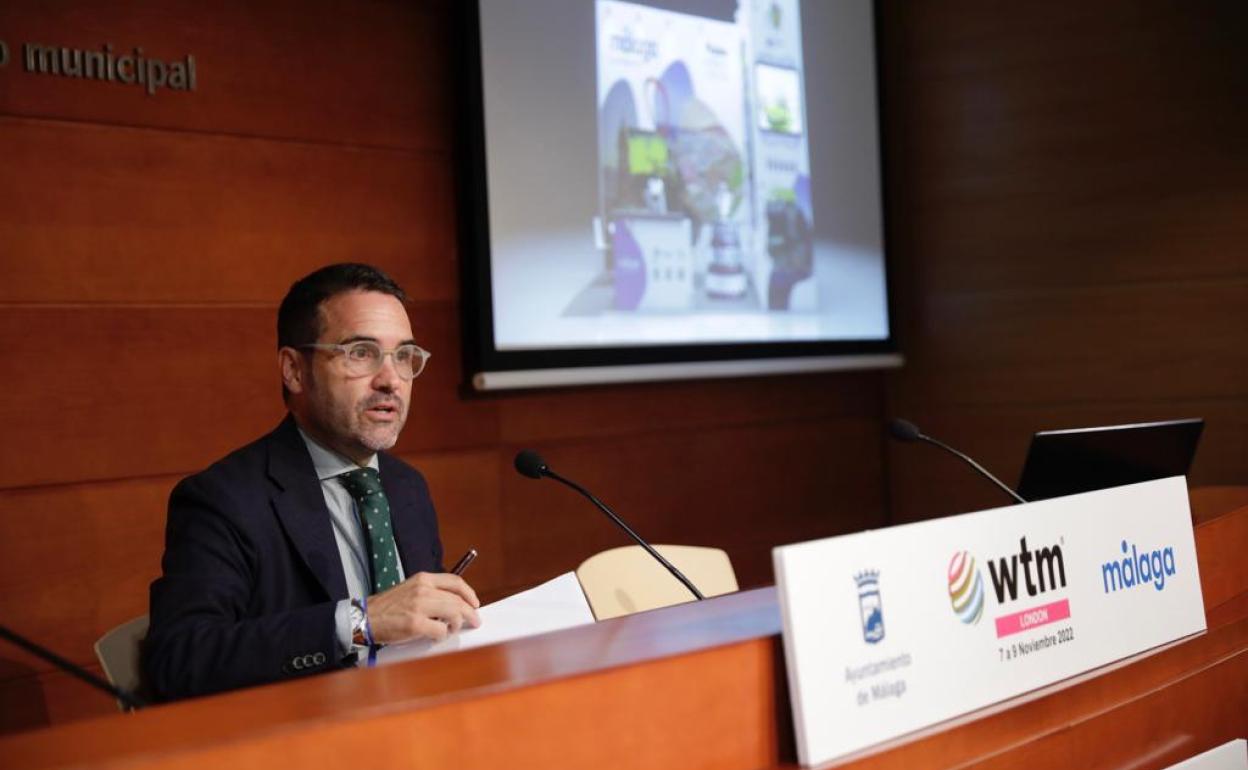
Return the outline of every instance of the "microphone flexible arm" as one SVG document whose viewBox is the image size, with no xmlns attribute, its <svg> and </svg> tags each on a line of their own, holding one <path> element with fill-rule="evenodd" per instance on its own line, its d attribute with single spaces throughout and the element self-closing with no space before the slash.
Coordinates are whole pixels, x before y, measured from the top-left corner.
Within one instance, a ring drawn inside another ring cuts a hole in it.
<svg viewBox="0 0 1248 770">
<path fill-rule="evenodd" d="M 147 705 L 143 699 L 134 694 L 121 689 L 109 683 L 51 651 L 23 637 L 5 626 L 0 625 L 0 638 L 3 638 L 30 653 L 45 660 L 65 672 L 96 688 L 108 693 L 132 709 L 138 709 Z"/>
<path fill-rule="evenodd" d="M 543 464 L 538 472 L 562 483 L 577 491 L 602 511 L 648 553 L 659 562 L 699 600 L 706 599 L 703 595 L 690 580 L 635 532 L 604 503 L 578 484 L 556 473 Z"/>
<path fill-rule="evenodd" d="M 1018 503 L 1024 504 L 1029 502 L 1022 497 L 969 456 L 951 447 L 936 439 L 916 431 L 916 438 L 928 442 L 949 452 L 961 459 L 995 484 Z"/>
</svg>

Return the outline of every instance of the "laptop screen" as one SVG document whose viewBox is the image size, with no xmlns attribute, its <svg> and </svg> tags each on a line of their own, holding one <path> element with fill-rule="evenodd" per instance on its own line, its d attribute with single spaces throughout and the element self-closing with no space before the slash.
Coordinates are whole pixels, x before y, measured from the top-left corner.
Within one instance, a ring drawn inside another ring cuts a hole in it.
<svg viewBox="0 0 1248 770">
<path fill-rule="evenodd" d="M 1188 474 L 1204 424 L 1203 418 L 1043 432 L 1034 434 L 1019 482 L 1018 492 L 1028 502 L 1180 475 Z"/>
</svg>

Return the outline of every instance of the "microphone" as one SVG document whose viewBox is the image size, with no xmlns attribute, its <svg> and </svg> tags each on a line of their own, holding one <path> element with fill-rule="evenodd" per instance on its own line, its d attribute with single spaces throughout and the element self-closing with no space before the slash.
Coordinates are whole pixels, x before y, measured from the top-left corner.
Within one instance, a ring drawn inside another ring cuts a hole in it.
<svg viewBox="0 0 1248 770">
<path fill-rule="evenodd" d="M 904 442 L 923 441 L 936 446 L 956 456 L 968 464 L 980 474 L 989 480 L 1011 497 L 1018 503 L 1026 503 L 1026 500 L 975 461 L 965 454 L 937 440 L 922 433 L 915 424 L 903 419 L 895 418 L 888 422 L 888 430 L 893 438 Z"/>
<path fill-rule="evenodd" d="M 119 688 L 40 645 L 18 634 L 5 626 L 0 625 L 0 637 L 36 656 L 41 658 L 63 671 L 98 689 L 108 693 L 125 704 L 129 709 L 140 709 L 148 704 L 137 695 Z"/>
<path fill-rule="evenodd" d="M 526 449 L 518 452 L 514 459 L 514 464 L 517 471 L 528 478 L 537 479 L 542 478 L 543 474 L 549 472 L 549 469 L 542 457 L 535 450 Z"/>
<path fill-rule="evenodd" d="M 580 493 L 604 513 L 621 529 L 663 566 L 695 596 L 698 601 L 705 598 L 689 579 L 636 533 L 607 506 L 578 484 L 552 471 L 541 456 L 531 449 L 525 449 L 516 454 L 514 461 L 515 468 L 520 474 L 533 479 L 540 479 L 544 476 L 558 481 Z"/>
</svg>

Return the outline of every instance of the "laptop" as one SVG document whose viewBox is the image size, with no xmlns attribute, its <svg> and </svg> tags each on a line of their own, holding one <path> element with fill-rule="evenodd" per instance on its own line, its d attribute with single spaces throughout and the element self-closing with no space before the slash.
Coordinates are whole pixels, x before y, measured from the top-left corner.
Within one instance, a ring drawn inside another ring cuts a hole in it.
<svg viewBox="0 0 1248 770">
<path fill-rule="evenodd" d="M 1080 429 L 1038 432 L 1033 435 L 1017 490 L 1025 500 L 1034 501 L 1187 474 L 1190 468 L 1205 421 L 1200 418 Z"/>
</svg>

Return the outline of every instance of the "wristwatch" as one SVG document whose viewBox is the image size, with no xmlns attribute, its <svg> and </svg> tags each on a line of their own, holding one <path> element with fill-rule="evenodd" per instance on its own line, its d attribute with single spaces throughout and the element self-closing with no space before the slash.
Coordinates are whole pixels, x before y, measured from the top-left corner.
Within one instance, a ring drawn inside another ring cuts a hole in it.
<svg viewBox="0 0 1248 770">
<path fill-rule="evenodd" d="M 350 602 L 350 617 L 352 633 L 352 644 L 358 646 L 370 646 L 371 636 L 365 604 L 360 599 L 352 598 Z"/>
</svg>

